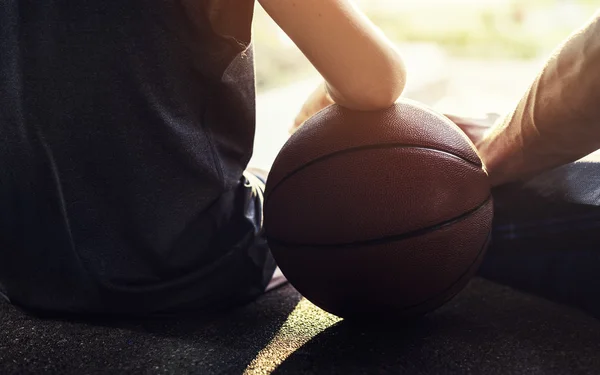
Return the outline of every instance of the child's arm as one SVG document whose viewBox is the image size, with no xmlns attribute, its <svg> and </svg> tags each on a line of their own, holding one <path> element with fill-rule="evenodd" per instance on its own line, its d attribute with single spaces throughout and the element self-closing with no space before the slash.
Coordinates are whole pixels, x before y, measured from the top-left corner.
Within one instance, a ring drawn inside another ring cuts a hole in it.
<svg viewBox="0 0 600 375">
<path fill-rule="evenodd" d="M 352 3 L 351 0 L 258 0 L 263 7 L 303 52 L 325 79 L 325 87 L 334 102 L 345 107 L 358 110 L 377 110 L 391 106 L 402 93 L 405 83 L 405 70 L 401 59 L 390 43 Z"/>
</svg>

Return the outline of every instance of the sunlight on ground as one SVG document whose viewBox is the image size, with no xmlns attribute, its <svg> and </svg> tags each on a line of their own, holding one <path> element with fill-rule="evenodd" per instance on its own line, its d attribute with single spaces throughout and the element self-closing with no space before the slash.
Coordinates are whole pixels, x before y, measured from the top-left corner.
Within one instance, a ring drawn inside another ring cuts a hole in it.
<svg viewBox="0 0 600 375">
<path fill-rule="evenodd" d="M 270 374 L 292 354 L 317 335 L 342 319 L 322 310 L 307 300 L 303 298 L 291 313 L 288 318 L 268 345 L 260 351 L 254 360 L 249 364 L 244 373 L 246 375 L 257 375 Z"/>
</svg>

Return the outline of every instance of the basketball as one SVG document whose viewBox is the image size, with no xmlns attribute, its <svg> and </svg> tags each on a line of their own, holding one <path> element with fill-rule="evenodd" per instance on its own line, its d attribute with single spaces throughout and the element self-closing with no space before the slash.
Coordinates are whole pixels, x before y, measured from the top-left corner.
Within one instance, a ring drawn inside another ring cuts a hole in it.
<svg viewBox="0 0 600 375">
<path fill-rule="evenodd" d="M 448 301 L 464 287 L 478 267 L 484 255 L 490 237 L 493 207 L 488 178 L 473 144 L 459 128 L 447 118 L 416 102 L 401 100 L 391 108 L 376 112 L 351 111 L 336 105 L 328 107 L 311 118 L 289 139 L 276 158 L 267 180 L 264 209 L 265 232 L 275 260 L 292 285 L 306 298 L 326 311 L 345 318 L 404 318 L 415 317 L 431 311 Z"/>
</svg>

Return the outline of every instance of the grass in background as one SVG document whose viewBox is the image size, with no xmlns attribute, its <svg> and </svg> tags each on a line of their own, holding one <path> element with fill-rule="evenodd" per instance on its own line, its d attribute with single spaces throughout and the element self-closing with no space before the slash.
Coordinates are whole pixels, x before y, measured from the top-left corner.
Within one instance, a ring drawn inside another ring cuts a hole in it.
<svg viewBox="0 0 600 375">
<path fill-rule="evenodd" d="M 378 26 L 394 41 L 399 43 L 422 42 L 437 44 L 453 57 L 475 59 L 531 59 L 546 55 L 588 18 L 594 13 L 594 0 L 558 1 L 554 0 L 507 1 L 486 6 L 482 2 L 475 5 L 457 5 L 449 0 L 429 7 L 419 6 L 407 6 L 408 2 L 404 0 L 388 1 L 385 7 L 380 6 L 383 0 L 370 0 L 359 3 L 371 20 Z M 299 51 L 284 37 L 279 29 L 261 9 L 257 7 L 254 30 L 254 37 L 257 59 L 257 82 L 259 91 L 284 85 L 315 73 L 314 69 Z"/>
</svg>

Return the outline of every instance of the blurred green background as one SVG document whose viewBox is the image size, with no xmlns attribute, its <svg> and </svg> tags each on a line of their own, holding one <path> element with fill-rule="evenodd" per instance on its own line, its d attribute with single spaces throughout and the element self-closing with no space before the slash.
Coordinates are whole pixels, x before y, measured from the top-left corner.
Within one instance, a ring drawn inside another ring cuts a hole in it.
<svg viewBox="0 0 600 375">
<path fill-rule="evenodd" d="M 356 0 L 358 7 L 396 43 L 432 43 L 440 47 L 450 56 L 460 58 L 493 60 L 508 59 L 535 59 L 548 54 L 564 39 L 587 20 L 600 5 L 597 0 L 444 0 Z M 311 75 L 314 71 L 308 62 L 258 4 L 254 26 L 254 38 L 257 60 L 257 81 L 259 92 L 282 86 Z"/>
</svg>

